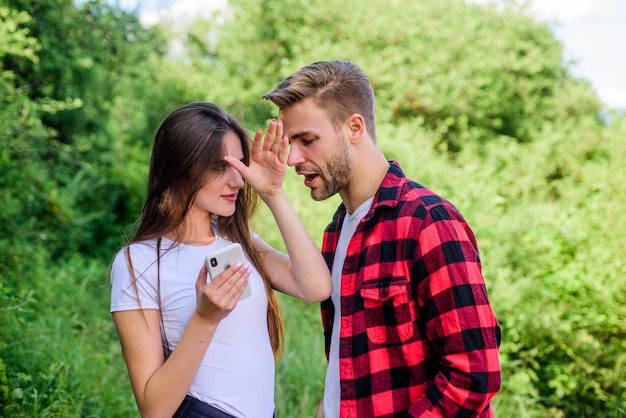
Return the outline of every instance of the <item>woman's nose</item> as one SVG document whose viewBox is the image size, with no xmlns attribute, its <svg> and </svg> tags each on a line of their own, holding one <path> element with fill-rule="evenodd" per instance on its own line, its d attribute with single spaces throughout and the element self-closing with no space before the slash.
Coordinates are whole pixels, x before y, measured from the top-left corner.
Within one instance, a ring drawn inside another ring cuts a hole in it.
<svg viewBox="0 0 626 418">
<path fill-rule="evenodd" d="M 229 178 L 229 185 L 232 187 L 242 188 L 244 186 L 244 182 L 243 178 L 241 174 L 238 170 L 231 166 L 229 169 L 230 173 Z"/>
</svg>

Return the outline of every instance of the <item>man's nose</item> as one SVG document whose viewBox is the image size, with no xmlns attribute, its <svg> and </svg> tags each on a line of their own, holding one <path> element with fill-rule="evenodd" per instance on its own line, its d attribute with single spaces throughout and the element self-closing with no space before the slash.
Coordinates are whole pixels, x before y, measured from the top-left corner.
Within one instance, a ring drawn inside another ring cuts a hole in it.
<svg viewBox="0 0 626 418">
<path fill-rule="evenodd" d="M 301 163 L 305 162 L 304 158 L 300 150 L 298 145 L 294 143 L 292 143 L 290 147 L 290 148 L 288 156 L 287 163 L 290 166 L 294 166 L 298 164 L 303 164 Z"/>
</svg>

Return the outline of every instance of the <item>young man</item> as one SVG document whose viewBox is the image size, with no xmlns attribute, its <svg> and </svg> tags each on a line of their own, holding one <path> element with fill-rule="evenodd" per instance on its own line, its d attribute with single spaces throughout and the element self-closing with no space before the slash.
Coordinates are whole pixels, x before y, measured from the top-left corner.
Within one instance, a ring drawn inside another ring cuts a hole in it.
<svg viewBox="0 0 626 418">
<path fill-rule="evenodd" d="M 488 300 L 475 236 L 463 217 L 451 203 L 417 183 L 406 178 L 397 162 L 387 161 L 376 141 L 373 90 L 368 78 L 355 64 L 343 61 L 327 61 L 307 65 L 280 83 L 274 90 L 263 96 L 277 105 L 291 145 L 288 161 L 303 178 L 314 200 L 323 200 L 338 192 L 343 201 L 325 232 L 322 251 L 333 277 L 333 293 L 321 306 L 328 362 L 324 398 L 317 415 L 327 417 L 494 417 L 490 399 L 499 391 L 501 382 L 499 361 L 500 329 Z"/>
</svg>

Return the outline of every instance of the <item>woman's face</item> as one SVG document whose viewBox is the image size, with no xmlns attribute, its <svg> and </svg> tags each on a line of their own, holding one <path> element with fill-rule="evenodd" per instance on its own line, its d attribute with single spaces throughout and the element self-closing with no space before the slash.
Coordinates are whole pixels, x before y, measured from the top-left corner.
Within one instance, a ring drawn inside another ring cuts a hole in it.
<svg viewBox="0 0 626 418">
<path fill-rule="evenodd" d="M 236 208 L 236 203 L 238 192 L 244 187 L 244 181 L 240 173 L 224 160 L 216 162 L 210 169 L 208 181 L 198 192 L 191 208 L 190 212 L 194 212 L 199 215 L 211 214 L 226 217 L 233 215 Z M 242 161 L 244 157 L 240 139 L 234 132 L 230 131 L 224 136 L 225 155 L 234 157 Z"/>
</svg>

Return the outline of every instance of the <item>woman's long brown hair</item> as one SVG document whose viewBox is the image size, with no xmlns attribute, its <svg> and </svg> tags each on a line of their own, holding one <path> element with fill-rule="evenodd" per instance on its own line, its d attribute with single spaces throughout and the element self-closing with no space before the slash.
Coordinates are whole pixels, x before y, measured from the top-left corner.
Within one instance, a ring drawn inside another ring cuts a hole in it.
<svg viewBox="0 0 626 418">
<path fill-rule="evenodd" d="M 244 155 L 244 163 L 249 165 L 250 153 L 250 140 L 247 132 L 235 118 L 218 105 L 207 102 L 193 102 L 176 109 L 161 122 L 154 139 L 149 174 L 146 198 L 138 223 L 137 231 L 128 244 L 156 238 L 158 249 L 162 237 L 168 234 L 176 236 L 199 190 L 206 182 L 210 169 L 224 157 L 224 137 L 230 131 L 239 137 Z M 261 255 L 254 249 L 250 221 L 258 205 L 258 195 L 246 182 L 242 190 L 238 193 L 235 213 L 230 217 L 215 216 L 220 234 L 230 240 L 241 244 L 248 258 L 263 278 L 268 300 L 268 330 L 275 359 L 280 356 L 283 340 L 283 322 L 279 304 L 266 273 L 261 267 Z M 126 255 L 131 273 L 135 277 L 127 245 Z M 157 249 L 157 266 L 162 253 Z M 158 280 L 160 289 L 160 272 Z"/>
</svg>

